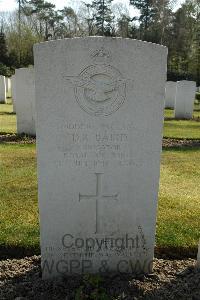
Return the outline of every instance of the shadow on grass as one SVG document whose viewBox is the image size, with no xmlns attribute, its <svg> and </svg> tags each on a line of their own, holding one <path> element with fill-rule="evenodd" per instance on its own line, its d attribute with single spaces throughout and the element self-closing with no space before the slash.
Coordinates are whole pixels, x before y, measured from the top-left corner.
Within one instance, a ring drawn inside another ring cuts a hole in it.
<svg viewBox="0 0 200 300">
<path fill-rule="evenodd" d="M 40 247 L 38 246 L 30 247 L 18 246 L 0 245 L 0 260 L 10 259 L 17 258 L 22 258 L 27 256 L 40 255 Z"/>
<path fill-rule="evenodd" d="M 31 135 L 23 134 L 9 133 L 9 134 L 6 132 L 0 132 L 0 144 L 9 143 L 15 144 L 13 143 L 22 144 L 31 144 L 36 142 L 36 137 Z"/>
<path fill-rule="evenodd" d="M 192 258 L 196 259 L 197 255 L 197 251 L 198 251 L 197 247 L 161 247 L 157 246 L 159 247 L 155 247 L 155 256 L 156 258 L 169 259 L 183 259 Z"/>
<path fill-rule="evenodd" d="M 175 146 L 163 146 L 162 149 L 163 150 L 166 152 L 167 151 L 174 151 L 181 152 L 179 151 L 184 152 L 188 152 L 186 153 L 196 151 L 200 149 L 200 141 L 198 140 L 196 145 L 191 145 Z"/>
<path fill-rule="evenodd" d="M 0 115 L 16 115 L 16 113 L 14 112 L 0 112 Z"/>
<path fill-rule="evenodd" d="M 193 121 L 200 122 L 200 117 L 199 116 L 197 117 L 193 117 L 192 119 L 180 118 L 182 119 L 177 119 L 174 117 L 166 117 L 165 116 L 164 121 Z M 172 125 L 174 126 L 178 126 L 178 123 L 177 125 L 173 124 Z"/>
<path fill-rule="evenodd" d="M 198 148 L 200 148 L 200 139 L 189 139 L 175 138 L 177 139 L 172 138 L 168 138 L 164 137 L 162 143 L 162 149 L 165 150 L 169 149 L 172 150 L 180 150 L 182 151 L 195 150 Z"/>
</svg>

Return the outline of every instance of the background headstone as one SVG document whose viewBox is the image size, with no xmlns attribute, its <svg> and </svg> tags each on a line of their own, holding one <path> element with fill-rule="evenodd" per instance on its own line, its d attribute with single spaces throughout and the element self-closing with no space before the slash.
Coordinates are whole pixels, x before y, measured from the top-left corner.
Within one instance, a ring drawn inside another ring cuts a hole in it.
<svg viewBox="0 0 200 300">
<path fill-rule="evenodd" d="M 6 87 L 5 76 L 1 76 L 0 74 L 0 103 L 6 103 Z"/>
<path fill-rule="evenodd" d="M 13 112 L 16 113 L 16 104 L 15 106 L 16 98 L 16 86 L 15 75 L 12 75 L 11 80 L 11 93 L 13 108 Z"/>
<path fill-rule="evenodd" d="M 11 79 L 7 77 L 5 79 L 6 85 L 6 89 L 7 99 L 9 97 L 10 99 L 11 95 Z"/>
<path fill-rule="evenodd" d="M 35 88 L 34 69 L 32 68 L 22 68 L 20 69 L 16 69 L 14 82 L 15 86 L 15 94 L 16 96 L 14 102 L 16 107 L 17 121 L 17 133 L 19 134 L 24 133 L 32 135 L 35 135 Z"/>
<path fill-rule="evenodd" d="M 175 105 L 175 118 L 178 119 L 191 119 L 193 116 L 193 112 L 194 104 L 196 89 L 196 83 L 192 81 L 182 80 L 184 81 L 178 81 L 177 84 L 176 96 Z"/>
<path fill-rule="evenodd" d="M 170 108 L 174 109 L 175 105 L 176 89 L 176 82 L 171 81 L 167 81 L 166 83 L 165 92 L 165 108 Z"/>
<path fill-rule="evenodd" d="M 116 271 L 117 272 L 151 272 L 155 240 L 155 229 L 162 135 L 164 96 L 164 91 L 166 76 L 167 48 L 155 44 L 133 40 L 117 38 L 88 37 L 84 38 L 67 39 L 35 45 L 34 52 L 36 87 L 37 145 L 39 184 L 39 196 L 43 279 L 68 274 Z M 47 265 L 52 265 L 52 270 L 48 272 Z"/>
</svg>

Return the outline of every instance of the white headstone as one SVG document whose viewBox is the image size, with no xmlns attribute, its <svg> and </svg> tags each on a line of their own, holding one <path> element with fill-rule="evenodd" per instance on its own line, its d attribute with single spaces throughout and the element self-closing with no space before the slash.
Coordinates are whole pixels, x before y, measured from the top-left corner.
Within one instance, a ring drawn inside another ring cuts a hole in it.
<svg viewBox="0 0 200 300">
<path fill-rule="evenodd" d="M 6 91 L 8 94 L 11 88 L 11 79 L 7 77 L 5 78 L 6 82 Z"/>
<path fill-rule="evenodd" d="M 37 137 L 41 239 L 43 278 L 78 273 L 90 273 L 107 271 L 126 272 L 151 272 L 155 240 L 155 230 L 163 119 L 164 93 L 166 74 L 167 48 L 155 44 L 133 40 L 117 38 L 88 37 L 61 40 L 35 45 L 34 51 L 36 87 Z M 47 265 L 52 266 L 52 270 L 48 270 Z"/>
<path fill-rule="evenodd" d="M 0 74 L 0 103 L 6 103 L 6 87 L 5 76 L 1 76 Z"/>
<path fill-rule="evenodd" d="M 176 94 L 175 107 L 175 118 L 178 119 L 191 119 L 193 115 L 194 102 L 195 98 L 196 87 L 196 83 L 192 81 L 182 80 L 184 81 L 178 81 L 177 84 Z"/>
<path fill-rule="evenodd" d="M 6 86 L 6 94 L 7 98 L 10 98 L 11 96 L 11 79 L 7 77 L 5 78 Z"/>
<path fill-rule="evenodd" d="M 15 106 L 16 98 L 16 86 L 15 75 L 12 75 L 11 80 L 11 93 L 13 108 L 13 112 L 16 113 L 16 104 Z"/>
<path fill-rule="evenodd" d="M 34 69 L 32 68 L 22 68 L 16 70 L 14 79 L 16 98 L 14 101 L 16 106 L 17 122 L 17 133 L 20 134 L 24 133 L 26 134 L 35 135 L 35 88 Z"/>
<path fill-rule="evenodd" d="M 165 108 L 170 108 L 174 109 L 175 104 L 176 90 L 176 82 L 171 81 L 167 81 L 166 83 L 165 92 Z"/>
</svg>

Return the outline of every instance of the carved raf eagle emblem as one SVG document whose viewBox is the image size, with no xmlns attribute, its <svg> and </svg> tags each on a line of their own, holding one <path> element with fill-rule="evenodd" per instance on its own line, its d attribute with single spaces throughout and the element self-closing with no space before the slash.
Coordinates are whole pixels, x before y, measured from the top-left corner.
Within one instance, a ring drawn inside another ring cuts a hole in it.
<svg viewBox="0 0 200 300">
<path fill-rule="evenodd" d="M 89 66 L 82 70 L 78 76 L 64 76 L 66 80 L 70 82 L 74 89 L 74 91 L 77 102 L 82 109 L 88 113 L 97 116 L 106 116 L 111 114 L 119 109 L 125 100 L 125 96 L 126 80 L 122 76 L 119 70 L 109 64 L 105 64 L 110 58 L 110 54 L 102 49 L 100 49 L 92 53 L 93 60 L 95 64 Z"/>
</svg>

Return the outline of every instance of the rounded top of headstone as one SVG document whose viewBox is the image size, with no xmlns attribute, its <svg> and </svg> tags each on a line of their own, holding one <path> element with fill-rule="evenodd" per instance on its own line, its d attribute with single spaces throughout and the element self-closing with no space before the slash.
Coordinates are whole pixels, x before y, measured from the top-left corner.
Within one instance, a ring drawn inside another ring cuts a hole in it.
<svg viewBox="0 0 200 300">
<path fill-rule="evenodd" d="M 177 81 L 177 84 L 182 85 L 189 85 L 187 86 L 195 85 L 196 88 L 196 82 L 195 81 L 187 80 L 180 80 L 182 81 Z"/>
<path fill-rule="evenodd" d="M 56 45 L 64 43 L 77 43 L 84 42 L 86 43 L 91 42 L 95 43 L 99 42 L 104 46 L 110 43 L 110 44 L 115 43 L 117 47 L 117 43 L 124 43 L 128 45 L 134 45 L 138 47 L 138 48 L 147 47 L 164 51 L 164 52 L 168 52 L 168 48 L 165 46 L 158 44 L 150 42 L 127 38 L 117 37 L 94 36 L 88 36 L 86 37 L 80 37 L 68 38 L 57 40 L 46 41 L 41 43 L 36 43 L 34 46 L 34 50 L 41 47 L 47 47 Z M 99 53 L 96 55 L 98 56 L 101 54 Z"/>
</svg>

